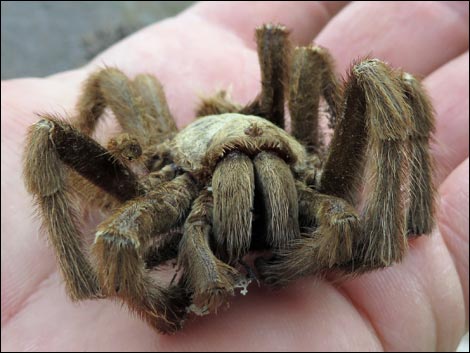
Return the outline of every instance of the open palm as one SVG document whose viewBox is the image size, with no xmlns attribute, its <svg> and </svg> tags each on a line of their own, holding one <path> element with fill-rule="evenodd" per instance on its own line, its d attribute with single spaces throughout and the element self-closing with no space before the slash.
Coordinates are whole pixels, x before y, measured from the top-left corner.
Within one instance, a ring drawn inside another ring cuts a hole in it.
<svg viewBox="0 0 470 353">
<path fill-rule="evenodd" d="M 1 157 L 2 168 L 1 299 L 2 350 L 136 350 L 445 350 L 453 350 L 468 326 L 468 234 L 468 125 L 469 119 L 468 90 L 468 3 L 373 3 L 311 2 L 239 3 L 200 3 L 175 18 L 152 25 L 122 41 L 82 68 L 41 79 L 20 79 L 2 82 Z M 81 83 L 89 73 L 104 65 L 117 66 L 131 77 L 139 73 L 154 73 L 164 85 L 170 107 L 181 127 L 191 121 L 198 96 L 231 86 L 234 99 L 244 104 L 254 98 L 259 89 L 259 71 L 253 33 L 255 27 L 266 22 L 282 23 L 292 30 L 291 38 L 298 44 L 314 42 L 328 48 L 336 59 L 338 72 L 345 73 L 352 59 L 369 54 L 422 77 L 436 108 L 437 129 L 433 146 L 439 192 L 438 226 L 432 236 L 412 240 L 408 254 L 402 263 L 335 286 L 324 280 L 305 278 L 280 291 L 270 291 L 264 288 L 250 288 L 249 296 L 234 298 L 230 310 L 188 322 L 183 331 L 173 336 L 159 335 L 142 321 L 129 315 L 125 307 L 109 300 L 90 301 L 74 304 L 68 299 L 52 252 L 40 234 L 40 222 L 32 217 L 33 205 L 24 188 L 21 175 L 21 156 L 27 127 L 37 120 L 35 113 L 52 112 L 73 114 Z"/>
</svg>

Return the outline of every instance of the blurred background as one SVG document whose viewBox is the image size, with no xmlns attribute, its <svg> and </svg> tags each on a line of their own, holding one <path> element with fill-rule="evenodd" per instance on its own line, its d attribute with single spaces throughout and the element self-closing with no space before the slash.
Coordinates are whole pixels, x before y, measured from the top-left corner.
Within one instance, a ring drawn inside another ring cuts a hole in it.
<svg viewBox="0 0 470 353">
<path fill-rule="evenodd" d="M 29 76 L 36 76 L 41 77 L 81 66 L 100 52 L 122 38 L 147 25 L 167 17 L 173 16 L 191 5 L 195 1 L 76 1 L 72 2 L 64 1 L 1 1 L 1 79 L 5 79 Z"/>
<path fill-rule="evenodd" d="M 32 76 L 41 77 L 81 66 L 100 52 L 126 36 L 147 25 L 167 17 L 173 16 L 191 5 L 195 1 L 76 1 L 72 2 L 64 1 L 2 1 L 1 6 L 1 79 L 5 79 Z M 459 346 L 458 351 L 469 352 L 468 332 Z"/>
</svg>

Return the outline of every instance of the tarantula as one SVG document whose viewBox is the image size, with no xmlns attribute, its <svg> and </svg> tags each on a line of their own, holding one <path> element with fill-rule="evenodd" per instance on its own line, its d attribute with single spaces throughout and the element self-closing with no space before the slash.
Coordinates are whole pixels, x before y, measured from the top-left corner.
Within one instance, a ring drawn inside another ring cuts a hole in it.
<svg viewBox="0 0 470 353">
<path fill-rule="evenodd" d="M 34 196 L 57 257 L 69 296 L 74 300 L 103 297 L 118 297 L 150 324 L 166 334 L 180 329 L 188 313 L 195 308 L 212 312 L 225 303 L 244 277 L 243 266 L 251 274 L 251 267 L 243 261 L 251 250 L 265 250 L 254 261 L 258 279 L 271 286 L 282 286 L 299 277 L 336 269 L 345 274 L 357 274 L 387 266 L 404 258 L 408 236 L 430 233 L 433 226 L 434 198 L 429 143 L 434 124 L 432 107 L 420 83 L 409 74 L 392 69 L 380 60 L 366 59 L 354 64 L 344 85 L 338 82 L 328 50 L 315 46 L 291 48 L 284 26 L 267 24 L 256 29 L 262 88 L 257 98 L 245 107 L 233 103 L 224 91 L 203 100 L 197 111 L 197 119 L 179 132 L 167 105 L 162 87 L 154 76 L 143 74 L 131 80 L 116 68 L 104 68 L 88 77 L 78 104 L 78 115 L 71 124 L 47 114 L 29 129 L 24 160 L 24 176 L 28 191 Z M 87 255 L 78 217 L 77 198 L 111 212 L 111 216 L 97 227 L 91 255 Z M 111 109 L 125 133 L 110 139 L 106 149 L 90 137 L 106 107 Z M 149 270 L 176 258 L 180 277 L 166 286 L 151 276 Z M 333 135 L 327 149 L 323 140 L 319 120 L 319 106 L 321 97 L 328 106 Z M 292 136 L 285 131 L 285 94 L 288 98 Z M 135 166 L 144 163 L 147 173 Z"/>
</svg>

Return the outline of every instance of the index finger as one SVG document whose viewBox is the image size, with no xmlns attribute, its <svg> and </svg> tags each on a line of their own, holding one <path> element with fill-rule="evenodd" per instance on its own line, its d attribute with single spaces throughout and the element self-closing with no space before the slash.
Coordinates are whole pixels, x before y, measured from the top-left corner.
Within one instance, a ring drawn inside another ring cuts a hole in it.
<svg viewBox="0 0 470 353">
<path fill-rule="evenodd" d="M 343 73 L 354 59 L 368 55 L 375 57 L 388 62 L 394 67 L 401 68 L 415 75 L 426 75 L 453 58 L 464 52 L 468 47 L 468 3 L 456 6 L 449 6 L 444 2 L 356 2 L 349 5 L 329 22 L 315 40 L 319 44 L 329 49 L 336 60 L 339 71 Z"/>
</svg>

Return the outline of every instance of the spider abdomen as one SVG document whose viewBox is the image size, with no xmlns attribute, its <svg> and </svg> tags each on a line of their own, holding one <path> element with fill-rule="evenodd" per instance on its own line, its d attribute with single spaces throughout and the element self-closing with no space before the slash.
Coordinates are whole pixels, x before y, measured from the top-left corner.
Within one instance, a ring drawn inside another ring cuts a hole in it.
<svg viewBox="0 0 470 353">
<path fill-rule="evenodd" d="M 262 151 L 270 151 L 276 154 L 293 167 L 304 163 L 306 154 L 304 147 L 285 131 L 267 120 L 256 116 L 232 113 L 213 115 L 200 118 L 183 129 L 173 140 L 172 154 L 175 162 L 180 166 L 197 174 L 203 170 L 212 173 L 217 163 L 225 156 L 234 151 L 239 151 L 251 157 Z"/>
</svg>

